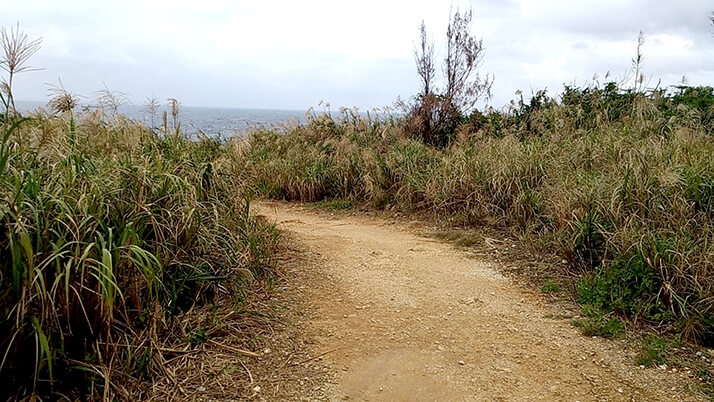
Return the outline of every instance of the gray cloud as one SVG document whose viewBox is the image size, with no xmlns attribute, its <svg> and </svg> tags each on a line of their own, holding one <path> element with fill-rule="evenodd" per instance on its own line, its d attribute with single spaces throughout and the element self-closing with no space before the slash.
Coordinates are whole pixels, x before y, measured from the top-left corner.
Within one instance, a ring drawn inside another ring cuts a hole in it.
<svg viewBox="0 0 714 402">
<path fill-rule="evenodd" d="M 0 18 L 0 26 L 11 26 L 18 20 L 31 37 L 43 36 L 43 47 L 31 62 L 44 70 L 18 76 L 16 91 L 20 99 L 45 99 L 48 82 L 55 83 L 60 76 L 68 89 L 89 96 L 105 82 L 110 88 L 128 92 L 136 103 L 153 94 L 161 98 L 176 97 L 188 105 L 307 109 L 322 99 L 336 105 L 370 108 L 391 104 L 397 97 L 407 98 L 419 90 L 412 55 L 420 21 L 424 18 L 439 54 L 443 54 L 444 31 L 451 4 L 422 0 L 384 2 L 372 0 L 346 5 L 325 0 L 253 2 L 215 1 L 192 2 L 172 1 L 139 2 L 46 1 L 7 4 Z M 566 83 L 583 83 L 610 71 L 615 78 L 626 74 L 635 51 L 637 31 L 643 30 L 646 36 L 644 69 L 654 82 L 661 78 L 664 85 L 676 84 L 686 74 L 691 84 L 710 84 L 714 76 L 714 35 L 708 18 L 711 6 L 696 0 L 673 2 L 594 0 L 581 1 L 551 0 L 538 1 L 456 0 L 453 7 L 473 6 L 476 19 L 473 31 L 484 39 L 486 58 L 482 70 L 496 75 L 493 105 L 505 104 L 519 88 L 526 93 L 545 87 L 554 94 Z"/>
</svg>

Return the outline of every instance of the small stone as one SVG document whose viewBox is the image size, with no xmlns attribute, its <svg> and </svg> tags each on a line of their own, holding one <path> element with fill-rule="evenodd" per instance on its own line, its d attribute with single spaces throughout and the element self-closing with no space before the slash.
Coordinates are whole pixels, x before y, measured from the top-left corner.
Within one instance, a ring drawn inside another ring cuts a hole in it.
<svg viewBox="0 0 714 402">
<path fill-rule="evenodd" d="M 265 354 L 269 354 L 271 353 L 271 349 L 267 348 L 265 349 L 264 349 L 263 353 Z"/>
<path fill-rule="evenodd" d="M 465 365 L 465 362 L 462 360 L 461 360 L 457 362 L 459 363 L 457 364 L 461 365 Z"/>
<path fill-rule="evenodd" d="M 622 388 L 618 388 L 617 390 L 619 393 L 623 393 L 624 392 Z"/>
<path fill-rule="evenodd" d="M 204 392 L 208 389 L 207 388 L 203 386 L 199 386 L 197 390 L 200 392 Z"/>
<path fill-rule="evenodd" d="M 259 386 L 255 386 L 253 389 L 253 391 L 257 393 L 261 391 L 261 387 Z"/>
<path fill-rule="evenodd" d="M 379 387 L 379 391 L 383 391 L 383 387 Z"/>
</svg>

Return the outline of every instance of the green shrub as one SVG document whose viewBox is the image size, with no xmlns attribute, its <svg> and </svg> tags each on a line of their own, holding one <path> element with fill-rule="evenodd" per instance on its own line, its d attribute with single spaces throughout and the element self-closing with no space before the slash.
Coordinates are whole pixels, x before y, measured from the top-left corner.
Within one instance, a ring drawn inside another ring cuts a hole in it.
<svg viewBox="0 0 714 402">
<path fill-rule="evenodd" d="M 609 318 L 605 315 L 598 311 L 585 308 L 584 311 L 587 316 L 584 320 L 574 320 L 572 324 L 579 328 L 585 336 L 597 336 L 610 339 L 616 338 L 622 335 L 625 331 L 625 325 L 621 321 L 614 317 Z"/>
<path fill-rule="evenodd" d="M 641 349 L 637 356 L 636 361 L 636 365 L 653 366 L 667 364 L 668 343 L 666 339 L 653 334 L 650 334 L 642 340 Z"/>
<path fill-rule="evenodd" d="M 592 306 L 602 311 L 614 311 L 626 317 L 653 319 L 665 318 L 667 310 L 663 303 L 659 298 L 662 282 L 661 278 L 650 268 L 640 253 L 622 257 L 607 266 L 598 268 L 595 272 L 581 277 L 576 286 L 579 302 Z"/>
<path fill-rule="evenodd" d="M 556 282 L 551 279 L 546 280 L 546 281 L 541 288 L 541 292 L 544 293 L 557 293 L 561 291 L 560 286 Z"/>
</svg>

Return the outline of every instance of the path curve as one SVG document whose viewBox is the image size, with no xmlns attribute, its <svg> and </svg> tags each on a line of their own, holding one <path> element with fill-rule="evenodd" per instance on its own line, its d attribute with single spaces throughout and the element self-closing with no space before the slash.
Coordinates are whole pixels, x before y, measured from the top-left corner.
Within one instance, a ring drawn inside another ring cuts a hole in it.
<svg viewBox="0 0 714 402">
<path fill-rule="evenodd" d="M 620 342 L 582 336 L 556 307 L 544 302 L 541 295 L 515 284 L 500 274 L 495 263 L 472 257 L 446 243 L 419 236 L 409 226 L 372 217 L 354 216 L 331 217 L 328 213 L 309 211 L 292 204 L 261 202 L 254 207 L 257 213 L 277 223 L 308 257 L 299 277 L 304 305 L 311 312 L 303 325 L 309 337 L 315 340 L 313 355 L 320 356 L 335 373 L 335 383 L 326 388 L 330 400 L 451 401 L 482 400 L 697 400 L 687 389 L 691 382 L 681 373 L 634 366 L 632 355 L 624 352 Z"/>
</svg>

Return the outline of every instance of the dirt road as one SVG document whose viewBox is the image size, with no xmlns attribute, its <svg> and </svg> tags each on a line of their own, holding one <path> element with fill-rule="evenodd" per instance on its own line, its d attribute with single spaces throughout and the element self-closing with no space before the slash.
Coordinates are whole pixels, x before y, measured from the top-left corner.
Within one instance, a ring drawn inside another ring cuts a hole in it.
<svg viewBox="0 0 714 402">
<path fill-rule="evenodd" d="M 558 308 L 543 301 L 542 296 L 513 283 L 498 273 L 498 267 L 491 262 L 474 258 L 446 243 L 419 236 L 411 226 L 368 217 L 344 216 L 337 218 L 281 203 L 262 203 L 256 206 L 257 213 L 275 221 L 309 257 L 297 274 L 304 306 L 311 311 L 302 323 L 308 336 L 315 341 L 313 355 L 323 355 L 323 361 L 334 373 L 334 383 L 322 387 L 328 400 L 445 401 L 486 400 L 697 400 L 687 388 L 692 385 L 684 373 L 634 366 L 632 353 L 624 351 L 620 342 L 582 336 Z"/>
</svg>

